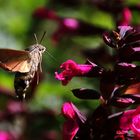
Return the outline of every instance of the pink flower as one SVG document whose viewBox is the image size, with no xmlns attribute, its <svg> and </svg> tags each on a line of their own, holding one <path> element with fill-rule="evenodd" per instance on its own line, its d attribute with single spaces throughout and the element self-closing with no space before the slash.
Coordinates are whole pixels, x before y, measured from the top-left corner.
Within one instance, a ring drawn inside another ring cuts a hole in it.
<svg viewBox="0 0 140 140">
<path fill-rule="evenodd" d="M 25 104 L 21 103 L 23 102 L 11 101 L 12 100 L 8 101 L 7 106 L 7 111 L 10 113 L 15 114 L 19 114 L 17 113 L 21 114 L 19 113 L 25 113 L 27 111 L 26 108 Z"/>
<path fill-rule="evenodd" d="M 133 119 L 132 117 L 132 123 L 131 128 L 136 135 L 136 136 L 140 138 L 140 114 L 136 115 Z"/>
<path fill-rule="evenodd" d="M 140 107 L 139 107 L 136 109 L 125 111 L 120 120 L 120 127 L 123 131 L 127 131 L 126 132 L 130 130 L 133 131 L 137 138 L 138 136 L 140 139 Z"/>
<path fill-rule="evenodd" d="M 91 70 L 97 65 L 93 64 L 94 65 L 90 64 L 78 64 L 72 60 L 67 60 L 67 61 L 63 63 L 60 67 L 60 69 L 64 70 L 59 74 L 56 72 L 55 73 L 55 78 L 63 82 L 61 83 L 64 85 L 68 84 L 69 81 L 75 76 L 86 76 L 90 71 L 91 73 Z"/>
<path fill-rule="evenodd" d="M 8 132 L 4 131 L 0 131 L 0 140 L 12 140 L 11 136 Z"/>
<path fill-rule="evenodd" d="M 73 102 L 67 102 L 63 104 L 61 111 L 64 117 L 67 119 L 65 123 L 64 121 L 63 130 L 63 140 L 73 140 L 74 137 L 78 131 L 80 126 L 79 127 L 80 123 L 84 123 L 86 119 L 81 113 L 72 103 Z"/>
<path fill-rule="evenodd" d="M 57 43 L 60 39 L 63 39 L 61 38 L 65 35 L 71 35 L 76 34 L 78 30 L 80 27 L 80 23 L 77 19 L 73 18 L 64 18 L 58 17 L 61 19 L 56 21 L 58 21 L 57 25 L 58 23 L 58 29 L 54 32 L 52 36 L 52 40 Z"/>
<path fill-rule="evenodd" d="M 66 120 L 68 121 L 64 122 L 63 127 L 63 133 L 62 131 L 63 135 L 63 140 L 73 140 L 74 136 L 75 136 L 79 129 L 79 127 L 77 123 L 75 121 L 71 120 Z"/>
<path fill-rule="evenodd" d="M 64 26 L 67 28 L 72 30 L 73 28 L 73 30 L 78 28 L 79 27 L 79 23 L 77 19 L 71 18 L 64 18 L 63 21 Z"/>
<path fill-rule="evenodd" d="M 74 105 L 70 102 L 67 102 L 63 104 L 61 111 L 63 115 L 64 116 L 69 119 L 74 119 L 72 120 L 76 119 L 76 114 L 74 109 L 73 108 Z"/>
<path fill-rule="evenodd" d="M 127 8 L 127 7 L 123 9 L 122 14 L 122 19 L 120 23 L 120 25 L 129 25 L 132 19 L 132 14 L 129 8 Z"/>
</svg>

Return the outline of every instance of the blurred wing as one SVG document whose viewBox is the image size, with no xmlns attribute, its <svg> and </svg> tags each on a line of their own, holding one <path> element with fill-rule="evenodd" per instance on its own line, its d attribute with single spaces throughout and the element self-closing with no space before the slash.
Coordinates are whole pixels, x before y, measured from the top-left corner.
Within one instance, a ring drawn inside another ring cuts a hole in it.
<svg viewBox="0 0 140 140">
<path fill-rule="evenodd" d="M 30 56 L 28 51 L 13 50 L 11 49 L 0 49 L 0 67 L 6 70 L 13 72 L 19 72 L 23 73 L 25 72 L 29 72 L 30 68 L 31 68 L 30 63 Z"/>
</svg>

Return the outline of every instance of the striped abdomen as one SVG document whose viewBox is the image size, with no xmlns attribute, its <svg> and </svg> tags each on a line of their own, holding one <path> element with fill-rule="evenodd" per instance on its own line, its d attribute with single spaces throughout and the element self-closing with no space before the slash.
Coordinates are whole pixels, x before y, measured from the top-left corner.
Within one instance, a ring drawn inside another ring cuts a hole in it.
<svg viewBox="0 0 140 140">
<path fill-rule="evenodd" d="M 15 78 L 14 83 L 15 91 L 19 99 L 21 99 L 21 100 L 25 98 L 26 91 L 27 91 L 30 85 L 30 84 L 32 81 L 35 75 L 35 71 L 31 71 L 27 73 L 19 73 L 19 72 L 15 74 Z"/>
</svg>

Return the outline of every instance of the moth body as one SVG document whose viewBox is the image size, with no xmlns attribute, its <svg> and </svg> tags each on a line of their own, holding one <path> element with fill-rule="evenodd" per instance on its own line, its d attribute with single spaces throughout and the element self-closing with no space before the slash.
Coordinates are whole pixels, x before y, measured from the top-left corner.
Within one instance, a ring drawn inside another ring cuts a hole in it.
<svg viewBox="0 0 140 140">
<path fill-rule="evenodd" d="M 29 71 L 25 72 L 16 72 L 15 77 L 14 83 L 15 91 L 19 99 L 21 99 L 25 98 L 26 93 L 31 83 L 34 78 L 36 72 L 41 71 L 41 65 L 42 59 L 42 55 L 46 48 L 43 46 L 39 44 L 34 44 L 36 45 L 33 45 L 26 49 L 29 53 L 29 57 L 28 64 L 30 68 L 29 67 Z"/>
</svg>

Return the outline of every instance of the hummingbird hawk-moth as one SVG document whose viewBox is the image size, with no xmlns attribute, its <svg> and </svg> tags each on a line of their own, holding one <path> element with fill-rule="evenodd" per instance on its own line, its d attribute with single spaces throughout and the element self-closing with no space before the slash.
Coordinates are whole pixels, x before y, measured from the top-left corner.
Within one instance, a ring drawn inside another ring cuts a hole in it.
<svg viewBox="0 0 140 140">
<path fill-rule="evenodd" d="M 33 45 L 24 50 L 3 49 L 0 49 L 0 67 L 7 71 L 14 72 L 15 74 L 14 84 L 15 92 L 18 98 L 22 100 L 23 98 L 24 100 L 27 90 L 29 87 L 36 74 L 37 74 L 38 77 L 38 72 L 41 71 L 42 71 L 41 65 L 42 59 L 42 55 L 46 48 L 40 44 L 39 45 L 36 37 L 35 35 L 36 40 L 36 44 Z M 40 42 L 41 42 L 44 36 L 43 36 Z M 38 84 L 38 79 L 37 82 Z"/>
</svg>

